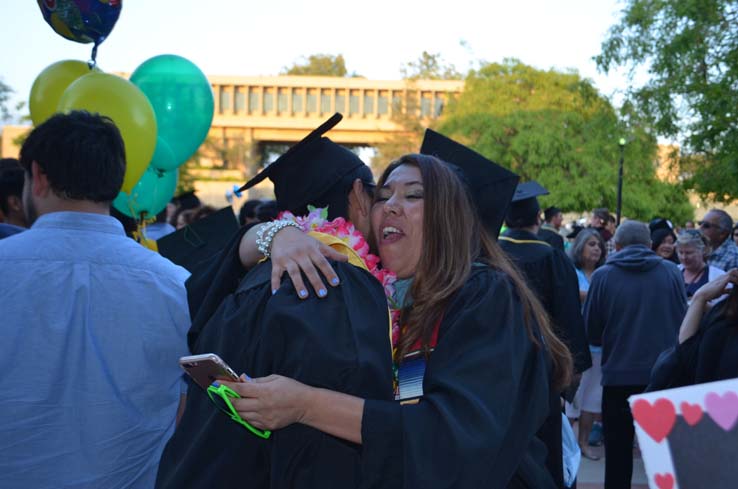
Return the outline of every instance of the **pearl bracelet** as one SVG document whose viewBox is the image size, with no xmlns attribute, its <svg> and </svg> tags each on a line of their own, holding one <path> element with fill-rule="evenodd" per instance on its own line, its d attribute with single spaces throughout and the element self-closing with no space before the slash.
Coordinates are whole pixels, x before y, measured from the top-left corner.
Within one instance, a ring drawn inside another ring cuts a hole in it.
<svg viewBox="0 0 738 489">
<path fill-rule="evenodd" d="M 281 230 L 287 227 L 295 227 L 299 229 L 300 227 L 294 220 L 283 219 L 285 220 L 271 221 L 258 229 L 256 241 L 258 251 L 266 258 L 271 257 L 271 247 L 274 236 Z"/>
</svg>

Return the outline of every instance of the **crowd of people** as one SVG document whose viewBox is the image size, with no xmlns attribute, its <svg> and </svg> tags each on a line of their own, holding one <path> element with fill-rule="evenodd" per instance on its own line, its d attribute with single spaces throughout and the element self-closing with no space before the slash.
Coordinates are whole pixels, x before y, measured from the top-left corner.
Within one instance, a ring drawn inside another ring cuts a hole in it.
<svg viewBox="0 0 738 489">
<path fill-rule="evenodd" d="M 586 225 L 564 230 L 561 208 L 541 209 L 538 198 L 549 192 L 535 181 L 519 182 L 518 176 L 443 135 L 428 130 L 419 152 L 397 157 L 375 181 L 370 169 L 353 153 L 324 137 L 342 118 L 337 113 L 242 187 L 242 191 L 268 178 L 274 183 L 275 201 L 246 201 L 239 214 L 240 228 L 219 251 L 205 254 L 188 270 L 127 237 L 125 220 L 111 216 L 111 204 L 124 180 L 125 152 L 120 134 L 111 119 L 81 111 L 55 115 L 34 129 L 23 144 L 19 160 L 0 160 L 0 305 L 4 343 L 0 347 L 0 487 L 100 488 L 323 487 L 401 488 L 575 488 L 576 473 L 562 448 L 570 423 L 578 423 L 580 454 L 597 459 L 589 444 L 605 443 L 605 488 L 630 488 L 634 426 L 627 399 L 637 392 L 738 377 L 738 234 L 728 213 L 714 208 L 695 226 L 676 229 L 665 219 L 617 221 L 605 208 L 595 209 Z M 191 194 L 183 194 L 144 229 L 149 239 L 158 239 L 217 214 Z M 229 396 L 221 401 L 182 374 L 178 360 L 185 355 L 215 353 L 242 377 L 213 379 L 212 387 Z"/>
</svg>

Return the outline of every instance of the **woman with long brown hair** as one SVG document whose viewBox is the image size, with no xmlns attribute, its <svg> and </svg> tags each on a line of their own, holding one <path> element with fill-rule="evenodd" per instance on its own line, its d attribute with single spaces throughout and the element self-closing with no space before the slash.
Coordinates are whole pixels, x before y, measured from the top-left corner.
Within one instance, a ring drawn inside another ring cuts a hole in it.
<svg viewBox="0 0 738 489">
<path fill-rule="evenodd" d="M 372 210 L 372 226 L 383 266 L 397 274 L 395 301 L 400 311 L 394 351 L 399 402 L 369 400 L 308 386 L 278 375 L 241 383 L 227 383 L 244 398 L 232 401 L 242 418 L 258 428 L 277 429 L 293 423 L 301 423 L 362 446 L 363 484 L 381 487 L 555 487 L 544 465 L 545 449 L 535 434 L 548 414 L 549 389 L 559 390 L 569 382 L 572 361 L 566 347 L 553 335 L 542 307 L 493 240 L 484 233 L 464 185 L 451 168 L 432 156 L 408 155 L 388 166 L 379 181 Z"/>
</svg>

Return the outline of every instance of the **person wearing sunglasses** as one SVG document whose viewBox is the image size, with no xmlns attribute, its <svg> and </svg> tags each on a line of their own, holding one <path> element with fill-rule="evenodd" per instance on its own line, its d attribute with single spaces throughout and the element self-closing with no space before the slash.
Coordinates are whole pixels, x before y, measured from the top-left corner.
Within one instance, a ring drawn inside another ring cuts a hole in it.
<svg viewBox="0 0 738 489">
<path fill-rule="evenodd" d="M 701 231 L 709 241 L 713 251 L 707 259 L 707 264 L 716 267 L 725 271 L 738 267 L 738 246 L 732 239 L 733 220 L 725 211 L 717 209 L 711 209 L 699 223 Z"/>
</svg>

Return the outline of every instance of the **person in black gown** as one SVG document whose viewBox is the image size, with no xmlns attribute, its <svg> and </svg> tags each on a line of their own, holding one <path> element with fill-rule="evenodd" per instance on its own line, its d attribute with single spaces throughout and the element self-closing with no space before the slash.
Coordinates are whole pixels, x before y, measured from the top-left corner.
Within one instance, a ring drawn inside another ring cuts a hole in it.
<svg viewBox="0 0 738 489">
<path fill-rule="evenodd" d="M 193 323 L 187 338 L 192 354 L 216 353 L 235 370 L 257 377 L 277 372 L 315 385 L 382 400 L 393 399 L 387 301 L 381 284 L 369 273 L 347 262 L 332 262 L 341 286 L 321 295 L 318 289 L 308 297 L 301 285 L 296 288 L 288 278 L 273 287 L 271 260 L 258 265 L 245 275 L 240 248 L 246 229 L 235 236 L 228 247 L 213 258 L 195 267 L 187 286 Z M 184 414 L 161 459 L 157 480 L 157 488 L 268 488 L 357 487 L 360 476 L 360 447 L 303 425 L 294 425 L 274 433 L 268 441 L 257 437 L 222 413 L 198 385 L 189 387 Z M 347 217 L 366 232 L 371 201 L 372 174 L 355 154 L 321 136 L 341 119 L 336 115 L 300 142 L 243 187 L 247 188 L 268 177 L 274 182 L 277 201 L 281 208 L 300 215 L 307 214 L 307 205 L 329 206 L 329 218 Z"/>
<path fill-rule="evenodd" d="M 575 373 L 580 374 L 592 366 L 591 359 L 582 317 L 577 276 L 572 263 L 566 255 L 540 239 L 537 234 L 540 223 L 540 209 L 537 196 L 548 194 L 547 190 L 534 181 L 519 184 L 505 220 L 509 229 L 499 238 L 501 248 L 522 271 L 527 283 L 536 294 L 549 314 L 554 332 L 568 347 L 573 357 Z M 563 470 L 562 466 L 561 409 L 559 393 L 553 393 L 550 399 L 550 415 L 540 434 L 545 441 L 549 452 L 547 464 L 559 488 L 564 487 Z"/>
<path fill-rule="evenodd" d="M 401 307 L 393 356 L 400 403 L 320 388 L 278 374 L 230 385 L 244 398 L 233 401 L 242 417 L 258 428 L 278 430 L 297 425 L 316 428 L 336 437 L 362 446 L 362 487 L 555 488 L 545 465 L 546 448 L 535 435 L 549 412 L 550 372 L 554 372 L 554 391 L 568 383 L 572 362 L 565 345 L 552 334 L 543 308 L 493 240 L 483 231 L 464 187 L 453 169 L 432 156 L 408 155 L 389 166 L 383 174 L 372 211 L 372 226 L 384 267 L 398 274 L 395 302 Z"/>
</svg>

